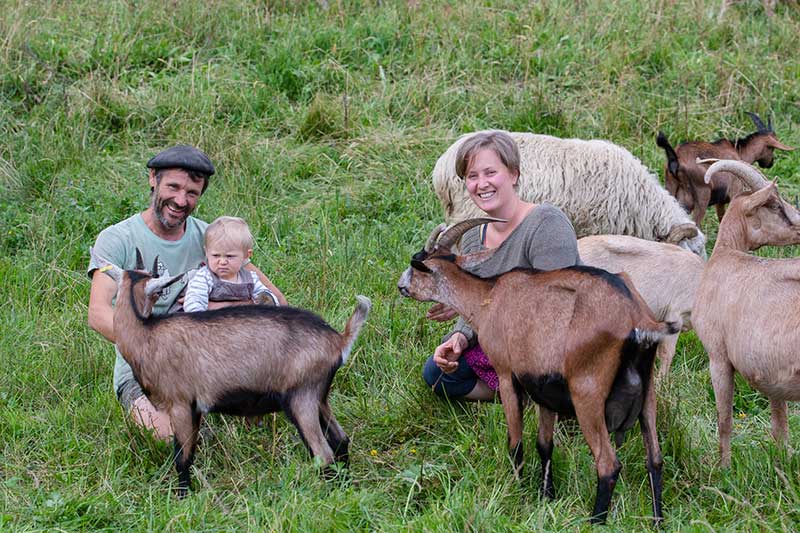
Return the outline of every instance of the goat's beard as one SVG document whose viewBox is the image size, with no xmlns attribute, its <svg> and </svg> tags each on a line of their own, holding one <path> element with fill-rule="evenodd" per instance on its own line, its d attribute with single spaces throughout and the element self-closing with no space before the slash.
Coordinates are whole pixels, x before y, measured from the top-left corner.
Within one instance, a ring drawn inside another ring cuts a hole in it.
<svg viewBox="0 0 800 533">
<path fill-rule="evenodd" d="M 173 202 L 169 200 L 165 200 L 160 197 L 156 190 L 153 194 L 151 205 L 157 219 L 166 229 L 174 229 L 183 226 L 187 218 L 192 211 L 187 207 L 182 210 Z M 163 210 L 168 206 L 169 206 L 178 211 L 182 211 L 182 217 L 175 222 L 172 222 L 164 215 Z"/>
</svg>

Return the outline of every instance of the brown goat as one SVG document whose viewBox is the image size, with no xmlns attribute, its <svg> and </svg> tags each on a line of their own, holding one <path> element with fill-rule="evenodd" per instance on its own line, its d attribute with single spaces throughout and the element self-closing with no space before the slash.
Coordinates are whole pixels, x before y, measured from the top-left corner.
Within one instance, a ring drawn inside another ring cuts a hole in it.
<svg viewBox="0 0 800 533">
<path fill-rule="evenodd" d="M 765 394 L 770 399 L 772 435 L 780 443 L 788 436 L 787 401 L 800 401 L 800 329 L 796 310 L 800 295 L 800 258 L 772 259 L 755 256 L 747 253 L 766 245 L 779 246 L 800 244 L 800 212 L 780 197 L 775 183 L 767 181 L 756 169 L 739 161 L 719 161 L 709 167 L 708 176 L 711 180 L 719 172 L 732 172 L 747 183 L 751 191 L 735 197 L 720 225 L 714 250 L 706 266 L 697 290 L 692 316 L 695 329 L 707 352 L 718 417 L 720 460 L 722 465 L 729 466 L 731 458 L 730 442 L 735 372 L 739 372 L 753 388 Z"/>
<path fill-rule="evenodd" d="M 174 432 L 175 464 L 179 479 L 178 494 L 184 496 L 190 485 L 190 467 L 194 459 L 201 414 L 212 412 L 241 416 L 253 416 L 282 410 L 298 430 L 310 453 L 326 466 L 335 460 L 347 462 L 349 440 L 331 411 L 328 395 L 335 372 L 346 360 L 370 309 L 370 300 L 357 295 L 358 304 L 341 335 L 320 317 L 306 310 L 281 306 L 239 306 L 194 313 L 181 313 L 165 316 L 147 316 L 160 291 L 182 277 L 158 278 L 144 270 L 137 250 L 137 269 L 125 271 L 97 257 L 97 264 L 119 283 L 114 314 L 114 329 L 118 347 L 151 402 L 169 415 Z"/>
<path fill-rule="evenodd" d="M 757 114 L 748 112 L 758 131 L 737 140 L 720 139 L 711 143 L 699 141 L 683 142 L 673 149 L 663 132 L 659 132 L 656 141 L 658 146 L 665 150 L 667 160 L 664 173 L 664 181 L 665 187 L 691 215 L 695 224 L 700 225 L 708 207 L 715 204 L 719 220 L 723 218 L 726 206 L 735 195 L 742 191 L 741 182 L 728 172 L 717 173 L 710 184 L 705 182 L 704 178 L 708 165 L 697 163 L 697 159 L 711 158 L 715 159 L 740 160 L 750 163 L 756 162 L 764 168 L 769 168 L 774 164 L 774 149 L 790 151 L 795 149 L 780 142 L 773 130 L 771 118 L 766 126 Z"/>
<path fill-rule="evenodd" d="M 462 269 L 485 259 L 493 250 L 457 257 L 449 251 L 466 229 L 491 219 L 482 218 L 465 221 L 443 231 L 442 225 L 434 231 L 424 249 L 416 255 L 398 283 L 401 294 L 418 300 L 444 303 L 458 312 L 478 333 L 481 345 L 498 374 L 500 394 L 508 426 L 508 444 L 517 477 L 523 465 L 522 426 L 522 397 L 526 394 L 540 405 L 537 447 L 542 463 L 542 491 L 552 499 L 554 492 L 551 464 L 554 426 L 557 414 L 576 416 L 594 457 L 598 475 L 597 490 L 592 522 L 605 522 L 611 497 L 621 467 L 609 438 L 609 431 L 620 433 L 628 429 L 639 419 L 645 444 L 655 519 L 661 521 L 661 477 L 662 459 L 656 433 L 656 410 L 652 374 L 655 352 L 661 337 L 678 331 L 655 320 L 647 306 L 625 277 L 591 267 L 577 266 L 554 271 L 515 270 L 493 279 L 480 279 Z"/>
</svg>

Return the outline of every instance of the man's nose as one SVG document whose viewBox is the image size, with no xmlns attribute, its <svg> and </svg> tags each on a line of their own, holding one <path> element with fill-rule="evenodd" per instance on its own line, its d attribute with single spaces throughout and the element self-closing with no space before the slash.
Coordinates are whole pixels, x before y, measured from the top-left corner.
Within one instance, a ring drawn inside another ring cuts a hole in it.
<svg viewBox="0 0 800 533">
<path fill-rule="evenodd" d="M 173 200 L 178 206 L 183 207 L 187 205 L 187 196 L 185 192 L 180 191 L 174 196 Z"/>
</svg>

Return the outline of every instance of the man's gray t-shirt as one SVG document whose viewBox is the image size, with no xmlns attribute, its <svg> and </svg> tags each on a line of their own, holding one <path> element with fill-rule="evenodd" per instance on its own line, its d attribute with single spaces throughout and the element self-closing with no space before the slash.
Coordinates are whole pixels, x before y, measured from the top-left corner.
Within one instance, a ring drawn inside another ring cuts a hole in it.
<svg viewBox="0 0 800 533">
<path fill-rule="evenodd" d="M 136 248 L 141 251 L 145 268 L 149 271 L 153 266 L 154 258 L 158 256 L 158 274 L 165 276 L 179 274 L 198 267 L 205 259 L 203 241 L 207 223 L 193 217 L 187 217 L 184 235 L 179 240 L 171 241 L 162 239 L 154 234 L 147 226 L 140 213 L 105 229 L 98 236 L 94 245 L 94 251 L 97 256 L 123 269 L 134 269 L 136 264 Z M 154 305 L 153 314 L 165 314 L 182 290 L 185 283 L 181 280 L 167 288 Z M 116 360 L 114 370 L 114 389 L 117 393 L 121 385 L 133 378 L 132 370 L 116 348 Z M 90 279 L 98 266 L 91 260 L 87 271 Z"/>
<path fill-rule="evenodd" d="M 489 278 L 498 276 L 516 268 L 534 269 L 549 271 L 575 265 L 580 263 L 575 232 L 570 221 L 561 210 L 549 203 L 542 203 L 532 210 L 489 258 L 466 270 L 482 278 Z M 462 236 L 459 249 L 461 254 L 465 255 L 486 249 L 482 242 L 482 225 L 470 229 Z M 476 340 L 474 331 L 460 316 L 454 328 L 446 338 L 459 331 L 466 336 L 469 346 L 473 346 Z"/>
</svg>

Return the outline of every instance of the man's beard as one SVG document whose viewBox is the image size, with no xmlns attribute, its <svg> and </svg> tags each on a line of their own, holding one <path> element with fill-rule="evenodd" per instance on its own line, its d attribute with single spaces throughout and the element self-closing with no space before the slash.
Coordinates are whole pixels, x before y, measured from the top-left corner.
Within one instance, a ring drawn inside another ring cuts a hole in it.
<svg viewBox="0 0 800 533">
<path fill-rule="evenodd" d="M 157 219 L 166 229 L 174 229 L 183 226 L 190 212 L 188 209 L 182 210 L 183 217 L 176 222 L 171 222 L 164 216 L 163 211 L 167 205 L 171 205 L 176 210 L 181 211 L 174 203 L 163 199 L 155 191 L 151 204 Z"/>
</svg>

